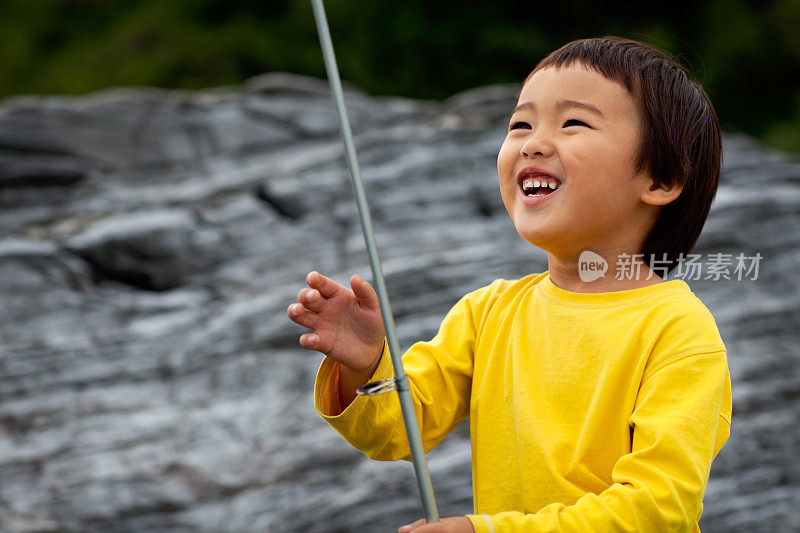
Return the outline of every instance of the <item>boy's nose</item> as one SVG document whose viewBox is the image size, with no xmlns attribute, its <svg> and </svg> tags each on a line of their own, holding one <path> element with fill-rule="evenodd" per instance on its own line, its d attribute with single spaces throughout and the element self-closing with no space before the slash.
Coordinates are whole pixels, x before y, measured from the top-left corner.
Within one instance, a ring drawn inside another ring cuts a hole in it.
<svg viewBox="0 0 800 533">
<path fill-rule="evenodd" d="M 538 156 L 542 156 L 551 155 L 553 150 L 550 142 L 543 138 L 541 134 L 531 134 L 528 139 L 524 142 L 520 150 L 521 157 L 530 158 Z"/>
</svg>

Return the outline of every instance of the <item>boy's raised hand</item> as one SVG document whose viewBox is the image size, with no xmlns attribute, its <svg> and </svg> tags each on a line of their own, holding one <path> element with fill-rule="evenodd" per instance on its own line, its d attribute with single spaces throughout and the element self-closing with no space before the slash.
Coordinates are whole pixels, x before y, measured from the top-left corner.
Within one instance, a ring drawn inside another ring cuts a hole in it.
<svg viewBox="0 0 800 533">
<path fill-rule="evenodd" d="M 464 516 L 442 518 L 439 522 L 428 525 L 426 519 L 421 519 L 411 524 L 405 525 L 398 528 L 398 533 L 475 533 L 475 530 L 470 520 Z"/>
<path fill-rule="evenodd" d="M 375 364 L 380 355 L 383 346 L 385 334 L 377 294 L 371 286 L 357 275 L 351 276 L 349 289 L 313 270 L 307 275 L 306 280 L 309 287 L 299 291 L 296 303 L 290 304 L 286 312 L 291 320 L 313 331 L 300 336 L 300 345 L 307 349 L 319 351 L 355 371 L 369 370 Z"/>
</svg>

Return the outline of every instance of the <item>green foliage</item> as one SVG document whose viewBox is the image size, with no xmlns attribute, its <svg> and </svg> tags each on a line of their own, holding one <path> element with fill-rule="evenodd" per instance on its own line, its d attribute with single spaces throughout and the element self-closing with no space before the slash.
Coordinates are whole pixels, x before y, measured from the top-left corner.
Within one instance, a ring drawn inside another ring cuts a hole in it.
<svg viewBox="0 0 800 533">
<path fill-rule="evenodd" d="M 676 57 L 693 71 L 714 101 L 724 129 L 751 133 L 777 147 L 800 151 L 800 4 L 800 0 L 710 0 L 649 3 L 622 1 L 609 4 L 586 0 L 548 3 L 464 0 L 455 3 L 438 0 L 327 0 L 325 4 L 342 76 L 373 94 L 439 99 L 472 87 L 495 83 L 519 83 L 543 55 L 572 39 L 610 34 L 648 41 Z M 125 85 L 196 88 L 240 83 L 249 77 L 268 71 L 289 71 L 323 78 L 325 74 L 309 0 L 3 0 L 0 4 L 0 30 L 4 44 L 0 49 L 0 96 L 27 93 L 85 93 L 107 87 Z"/>
</svg>

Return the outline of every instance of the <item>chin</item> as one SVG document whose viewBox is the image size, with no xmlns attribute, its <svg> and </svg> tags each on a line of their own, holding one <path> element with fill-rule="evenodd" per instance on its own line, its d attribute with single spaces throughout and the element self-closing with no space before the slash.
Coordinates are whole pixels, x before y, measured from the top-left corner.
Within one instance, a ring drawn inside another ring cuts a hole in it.
<svg viewBox="0 0 800 533">
<path fill-rule="evenodd" d="M 545 249 L 548 243 L 553 241 L 553 236 L 541 231 L 533 230 L 526 228 L 516 227 L 517 231 L 521 238 L 533 245 L 540 248 Z"/>
<path fill-rule="evenodd" d="M 520 237 L 530 244 L 549 254 L 557 255 L 571 252 L 571 247 L 566 243 L 571 242 L 574 246 L 574 241 L 567 235 L 551 232 L 553 231 L 534 230 L 527 228 L 523 228 L 517 227 L 517 231 Z"/>
</svg>

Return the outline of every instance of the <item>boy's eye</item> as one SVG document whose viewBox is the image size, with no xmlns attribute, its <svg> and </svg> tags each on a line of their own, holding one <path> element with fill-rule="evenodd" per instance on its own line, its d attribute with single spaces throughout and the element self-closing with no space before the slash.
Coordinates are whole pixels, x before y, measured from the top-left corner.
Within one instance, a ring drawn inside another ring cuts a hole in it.
<svg viewBox="0 0 800 533">
<path fill-rule="evenodd" d="M 590 127 L 588 124 L 580 120 L 574 119 L 569 119 L 564 123 L 564 127 L 577 126 L 581 126 Z M 523 122 L 516 122 L 511 124 L 508 130 L 521 129 L 532 129 L 529 123 Z"/>
<path fill-rule="evenodd" d="M 565 122 L 564 127 L 568 127 L 573 125 L 584 126 L 588 127 L 588 126 L 585 122 L 575 119 L 570 119 Z"/>
</svg>

